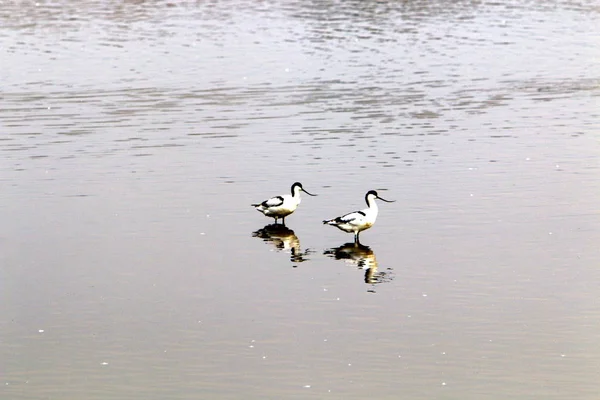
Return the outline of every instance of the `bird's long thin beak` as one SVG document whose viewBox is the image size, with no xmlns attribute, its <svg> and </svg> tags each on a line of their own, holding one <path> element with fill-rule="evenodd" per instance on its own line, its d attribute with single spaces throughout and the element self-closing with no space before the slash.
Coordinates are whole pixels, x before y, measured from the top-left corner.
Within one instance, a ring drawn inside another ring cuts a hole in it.
<svg viewBox="0 0 600 400">
<path fill-rule="evenodd" d="M 391 203 L 396 201 L 394 200 L 387 200 L 382 198 L 378 196 L 377 197 L 378 199 L 383 201 L 386 202 Z"/>
<path fill-rule="evenodd" d="M 305 193 L 312 196 L 317 196 L 316 194 L 312 194 L 308 192 L 304 189 L 302 188 L 301 190 Z"/>
</svg>

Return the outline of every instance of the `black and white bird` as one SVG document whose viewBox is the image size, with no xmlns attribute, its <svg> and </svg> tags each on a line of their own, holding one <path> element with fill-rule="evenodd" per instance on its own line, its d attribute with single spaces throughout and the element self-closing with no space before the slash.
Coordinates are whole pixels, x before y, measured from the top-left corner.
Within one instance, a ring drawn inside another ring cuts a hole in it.
<svg viewBox="0 0 600 400">
<path fill-rule="evenodd" d="M 301 201 L 300 191 L 312 196 L 317 196 L 308 192 L 303 188 L 301 183 L 295 182 L 291 187 L 291 195 L 287 194 L 273 197 L 258 204 L 251 204 L 257 210 L 267 216 L 275 219 L 276 224 L 279 218 L 281 218 L 284 226 L 285 224 L 285 218 L 296 210 Z"/>
<path fill-rule="evenodd" d="M 390 203 L 395 201 L 386 200 L 378 196 L 377 192 L 375 190 L 371 190 L 365 194 L 365 200 L 368 206 L 368 208 L 358 211 L 352 212 L 336 218 L 328 220 L 324 220 L 323 223 L 325 224 L 334 226 L 347 233 L 354 233 L 354 240 L 355 244 L 359 244 L 359 233 L 364 230 L 369 229 L 376 221 L 378 213 L 378 207 L 375 201 L 377 199 Z"/>
</svg>

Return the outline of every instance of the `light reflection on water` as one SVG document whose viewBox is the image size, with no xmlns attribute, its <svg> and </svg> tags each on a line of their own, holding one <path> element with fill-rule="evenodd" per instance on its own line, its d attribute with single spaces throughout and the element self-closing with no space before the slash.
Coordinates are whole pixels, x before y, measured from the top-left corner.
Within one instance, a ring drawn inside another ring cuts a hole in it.
<svg viewBox="0 0 600 400">
<path fill-rule="evenodd" d="M 598 128 L 598 8 L 594 2 L 572 1 L 491 3 L 423 1 L 397 2 L 148 2 L 126 1 L 58 3 L 40 1 L 4 3 L 0 36 L 3 42 L 0 164 L 4 198 L 0 211 L 5 229 L 0 235 L 0 320 L 3 398 L 236 398 L 366 398 L 442 398 L 596 398 L 598 392 L 597 293 L 599 167 L 596 136 Z M 359 192 L 385 186 L 398 202 L 381 210 L 377 225 L 364 235 L 367 246 L 340 245 L 340 233 L 322 226 L 320 220 L 353 206 Z M 321 194 L 289 217 L 286 228 L 269 225 L 247 205 L 259 197 L 299 179 Z"/>
<path fill-rule="evenodd" d="M 364 282 L 370 286 L 368 291 L 372 293 L 376 292 L 374 285 L 393 280 L 393 268 L 389 267 L 384 271 L 379 271 L 379 266 L 374 251 L 368 246 L 351 242 L 324 251 L 323 254 L 328 255 L 338 260 L 343 260 L 356 267 L 364 272 Z"/>
<path fill-rule="evenodd" d="M 262 239 L 266 242 L 274 245 L 276 249 L 290 253 L 290 261 L 293 263 L 300 263 L 309 260 L 308 256 L 313 252 L 309 249 L 302 250 L 299 239 L 294 232 L 294 231 L 281 224 L 270 224 L 252 233 L 252 237 L 257 237 Z"/>
</svg>

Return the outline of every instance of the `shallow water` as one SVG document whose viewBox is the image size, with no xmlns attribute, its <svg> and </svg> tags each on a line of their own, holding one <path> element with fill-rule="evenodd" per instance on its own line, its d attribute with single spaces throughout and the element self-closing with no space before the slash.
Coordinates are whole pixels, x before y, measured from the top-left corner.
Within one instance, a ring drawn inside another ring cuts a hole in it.
<svg viewBox="0 0 600 400">
<path fill-rule="evenodd" d="M 2 183 L 0 250 L 0 373 L 0 397 L 14 399 L 245 398 L 596 399 L 598 391 L 600 306 L 597 300 L 600 227 L 598 149 L 600 81 L 599 10 L 595 2 L 573 1 L 488 3 L 419 1 L 409 2 L 103 2 L 85 1 L 71 4 L 4 2 L 0 14 L 2 105 L 0 109 L 0 179 Z M 378 223 L 360 236 L 364 247 L 345 246 L 353 237 L 320 222 L 363 206 L 364 193 L 371 188 L 397 203 L 381 203 Z M 275 228 L 249 204 L 287 191 L 295 180 L 319 197 L 304 196 L 298 211 L 287 219 L 287 229 Z"/>
</svg>

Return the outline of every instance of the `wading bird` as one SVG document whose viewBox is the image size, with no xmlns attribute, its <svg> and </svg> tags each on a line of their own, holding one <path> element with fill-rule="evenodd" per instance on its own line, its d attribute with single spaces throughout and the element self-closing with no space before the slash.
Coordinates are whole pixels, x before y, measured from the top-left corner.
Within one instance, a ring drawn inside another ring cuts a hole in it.
<svg viewBox="0 0 600 400">
<path fill-rule="evenodd" d="M 280 217 L 284 226 L 285 224 L 285 217 L 294 212 L 300 203 L 301 202 L 300 191 L 312 196 L 317 196 L 304 190 L 301 183 L 295 182 L 291 187 L 291 195 L 287 194 L 273 197 L 258 204 L 251 204 L 257 210 L 267 216 L 275 219 L 275 224 Z"/>
<path fill-rule="evenodd" d="M 368 208 L 358 211 L 352 212 L 336 218 L 328 220 L 324 220 L 323 223 L 334 226 L 347 233 L 354 233 L 354 240 L 355 244 L 359 244 L 359 234 L 360 232 L 369 228 L 375 223 L 378 213 L 378 207 L 374 199 L 378 199 L 389 203 L 395 201 L 386 200 L 378 196 L 377 192 L 375 190 L 371 190 L 365 194 L 365 200 L 368 206 Z"/>
</svg>

